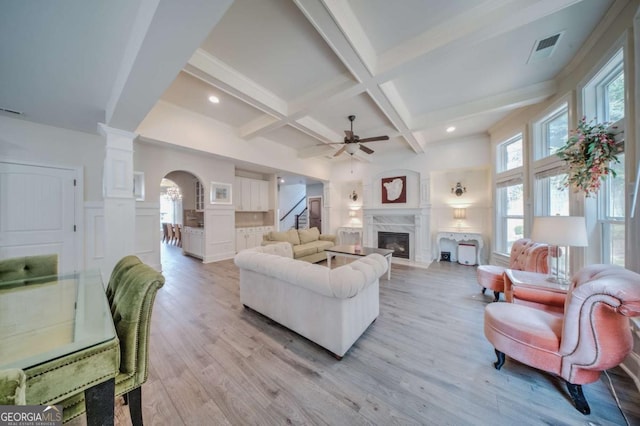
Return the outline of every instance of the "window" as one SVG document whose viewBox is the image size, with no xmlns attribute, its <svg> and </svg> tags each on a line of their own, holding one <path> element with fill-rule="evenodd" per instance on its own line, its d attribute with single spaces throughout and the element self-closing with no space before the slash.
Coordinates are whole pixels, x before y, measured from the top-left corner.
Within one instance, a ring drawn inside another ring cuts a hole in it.
<svg viewBox="0 0 640 426">
<path fill-rule="evenodd" d="M 519 183 L 516 184 L 509 184 L 499 188 L 497 193 L 498 203 L 498 215 L 497 228 L 498 233 L 497 250 L 506 254 L 510 253 L 511 248 L 514 242 L 524 236 L 524 207 L 523 184 Z"/>
<path fill-rule="evenodd" d="M 506 141 L 498 146 L 498 158 L 497 165 L 498 163 L 497 171 L 502 172 L 520 167 L 523 165 L 523 152 L 522 135 L 520 134 Z"/>
<path fill-rule="evenodd" d="M 599 221 L 601 225 L 603 246 L 602 248 L 603 262 L 624 266 L 625 248 L 625 186 L 624 167 L 625 155 L 623 153 L 617 156 L 621 163 L 613 164 L 610 166 L 617 174 L 617 178 L 608 177 L 606 182 L 601 189 L 601 212 Z"/>
<path fill-rule="evenodd" d="M 563 186 L 567 175 L 566 173 L 553 174 L 552 172 L 549 173 L 542 173 L 536 174 L 535 181 L 534 197 L 535 203 L 535 216 L 552 216 L 556 215 L 565 216 L 569 216 L 569 190 Z"/>
<path fill-rule="evenodd" d="M 540 121 L 534 124 L 535 161 L 555 154 L 568 140 L 568 106 L 566 103 L 558 109 L 554 111 Z"/>
<path fill-rule="evenodd" d="M 598 194 L 598 211 L 597 216 L 600 233 L 600 262 L 624 265 L 625 249 L 625 173 L 624 137 L 619 144 L 621 152 L 618 156 L 620 163 L 610 165 L 618 175 L 615 179 L 609 176 L 602 186 Z M 625 98 L 624 61 L 623 50 L 619 49 L 585 86 L 582 92 L 583 96 L 583 106 L 586 118 L 595 117 L 596 122 L 603 122 L 612 123 L 616 130 L 622 132 L 620 136 L 624 136 Z"/>
<path fill-rule="evenodd" d="M 624 76 L 621 64 L 615 71 L 617 74 L 612 77 L 610 81 L 603 83 L 603 101 L 604 105 L 603 109 L 604 113 L 604 121 L 609 122 L 615 122 L 620 120 L 625 117 L 624 100 Z"/>
</svg>

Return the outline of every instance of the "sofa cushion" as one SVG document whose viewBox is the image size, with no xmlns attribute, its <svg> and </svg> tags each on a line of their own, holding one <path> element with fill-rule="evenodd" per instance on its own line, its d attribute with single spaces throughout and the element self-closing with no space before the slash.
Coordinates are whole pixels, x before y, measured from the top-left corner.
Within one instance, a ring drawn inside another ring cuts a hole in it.
<svg viewBox="0 0 640 426">
<path fill-rule="evenodd" d="M 302 229 L 298 230 L 299 237 L 301 245 L 302 244 L 306 244 L 311 242 L 316 241 L 319 239 L 320 233 L 317 227 L 314 227 L 307 230 Z"/>
<path fill-rule="evenodd" d="M 309 247 L 315 249 L 315 252 L 321 252 L 335 245 L 332 242 L 328 241 L 323 241 L 317 240 L 319 241 L 315 241 L 305 244 L 304 247 Z"/>
<path fill-rule="evenodd" d="M 269 240 L 277 241 L 288 242 L 293 245 L 299 245 L 300 243 L 297 230 L 293 229 L 292 230 L 277 232 L 269 232 Z"/>
<path fill-rule="evenodd" d="M 308 243 L 310 244 L 304 244 L 293 246 L 293 248 L 294 258 L 298 259 L 299 258 L 311 255 L 318 253 L 318 248 L 314 246 L 313 247 L 313 243 Z"/>
</svg>

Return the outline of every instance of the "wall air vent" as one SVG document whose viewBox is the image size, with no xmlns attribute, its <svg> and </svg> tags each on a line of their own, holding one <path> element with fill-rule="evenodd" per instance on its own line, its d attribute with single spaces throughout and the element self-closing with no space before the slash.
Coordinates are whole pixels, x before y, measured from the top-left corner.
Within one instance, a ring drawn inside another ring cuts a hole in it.
<svg viewBox="0 0 640 426">
<path fill-rule="evenodd" d="M 6 108 L 4 108 L 0 107 L 0 112 L 5 112 L 17 115 L 22 115 L 25 113 L 14 110 Z"/>
<path fill-rule="evenodd" d="M 527 61 L 527 63 L 532 63 L 536 62 L 540 60 L 549 58 L 553 53 L 558 45 L 560 39 L 564 32 L 558 33 L 535 41 L 533 48 Z"/>
</svg>

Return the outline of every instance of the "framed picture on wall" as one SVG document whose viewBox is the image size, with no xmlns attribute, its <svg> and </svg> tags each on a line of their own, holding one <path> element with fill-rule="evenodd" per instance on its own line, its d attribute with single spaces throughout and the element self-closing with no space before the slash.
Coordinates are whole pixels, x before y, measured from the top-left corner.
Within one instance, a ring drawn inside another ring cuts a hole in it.
<svg viewBox="0 0 640 426">
<path fill-rule="evenodd" d="M 396 177 L 381 178 L 381 201 L 383 204 L 394 203 L 406 203 L 406 176 L 400 176 Z"/>
<path fill-rule="evenodd" d="M 232 185 L 227 183 L 211 182 L 210 199 L 210 204 L 232 204 Z"/>
</svg>

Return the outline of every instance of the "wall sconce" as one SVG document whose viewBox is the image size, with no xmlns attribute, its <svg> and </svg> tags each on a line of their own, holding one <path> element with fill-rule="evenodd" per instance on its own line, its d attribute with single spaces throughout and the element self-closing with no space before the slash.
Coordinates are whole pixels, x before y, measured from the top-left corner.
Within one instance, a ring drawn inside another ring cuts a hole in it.
<svg viewBox="0 0 640 426">
<path fill-rule="evenodd" d="M 356 211 L 354 210 L 349 210 L 348 214 L 350 218 L 355 218 L 357 215 Z"/>
<path fill-rule="evenodd" d="M 354 202 L 357 201 L 358 197 L 358 195 L 354 189 L 353 191 L 348 197 L 350 200 Z"/>
<path fill-rule="evenodd" d="M 463 187 L 460 182 L 457 182 L 455 187 L 450 189 L 453 194 L 454 192 L 456 196 L 460 196 L 464 193 L 466 192 L 466 187 Z"/>
<path fill-rule="evenodd" d="M 461 229 L 462 219 L 463 221 L 466 217 L 466 209 L 464 208 L 454 208 L 453 215 L 454 219 L 458 220 L 457 225 L 459 231 Z"/>
</svg>

